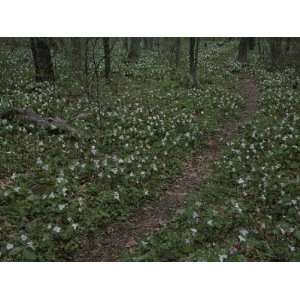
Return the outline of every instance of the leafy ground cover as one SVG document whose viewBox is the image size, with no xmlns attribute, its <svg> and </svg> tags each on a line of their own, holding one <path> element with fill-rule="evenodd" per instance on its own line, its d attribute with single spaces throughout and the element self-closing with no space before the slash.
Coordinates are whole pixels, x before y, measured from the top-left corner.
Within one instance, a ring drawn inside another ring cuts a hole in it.
<svg viewBox="0 0 300 300">
<path fill-rule="evenodd" d="M 75 89 L 82 91 L 82 87 L 68 75 L 64 59 L 58 57 L 55 63 L 60 75 L 56 85 L 38 84 L 32 81 L 33 74 L 29 51 L 22 49 L 6 55 L 7 72 L 4 77 L 0 105 L 0 113 L 12 107 L 29 108 L 42 115 L 61 117 L 81 132 L 81 138 L 77 140 L 62 134 L 53 135 L 35 126 L 1 120 L 0 133 L 0 260 L 25 261 L 66 260 L 77 252 L 82 236 L 91 235 L 114 220 L 126 217 L 131 210 L 157 198 L 164 184 L 179 171 L 183 160 L 207 143 L 207 135 L 213 132 L 220 123 L 237 115 L 243 104 L 242 98 L 233 90 L 235 76 L 231 71 L 236 67 L 232 62 L 232 44 L 221 47 L 212 45 L 202 51 L 200 71 L 208 74 L 200 89 L 189 89 L 184 84 L 186 76 L 184 70 L 181 78 L 170 79 L 170 69 L 156 55 L 149 52 L 138 64 L 130 65 L 122 62 L 122 55 L 115 55 L 115 82 L 110 86 L 102 86 L 101 96 L 97 98 L 69 94 L 65 91 Z"/>
<path fill-rule="evenodd" d="M 300 80 L 294 70 L 289 68 L 282 72 L 269 72 L 258 62 L 246 69 L 257 79 L 260 92 L 258 103 L 259 110 L 254 119 L 241 129 L 238 137 L 233 141 L 227 144 L 224 150 L 222 159 L 216 163 L 213 174 L 199 189 L 188 196 L 188 205 L 181 216 L 177 218 L 164 230 L 143 240 L 136 251 L 124 255 L 123 259 L 133 261 L 300 261 L 300 229 L 299 225 L 300 209 L 300 91 L 293 88 L 293 82 Z"/>
</svg>

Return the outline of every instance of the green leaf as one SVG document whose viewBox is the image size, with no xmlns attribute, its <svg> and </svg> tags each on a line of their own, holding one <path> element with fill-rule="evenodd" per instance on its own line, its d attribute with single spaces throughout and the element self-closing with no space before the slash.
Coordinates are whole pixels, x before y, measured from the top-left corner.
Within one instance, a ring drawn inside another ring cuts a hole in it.
<svg viewBox="0 0 300 300">
<path fill-rule="evenodd" d="M 294 233 L 295 238 L 300 241 L 300 230 L 296 230 Z"/>
<path fill-rule="evenodd" d="M 36 261 L 37 257 L 33 251 L 27 248 L 26 247 L 23 251 L 23 256 L 26 261 Z"/>
</svg>

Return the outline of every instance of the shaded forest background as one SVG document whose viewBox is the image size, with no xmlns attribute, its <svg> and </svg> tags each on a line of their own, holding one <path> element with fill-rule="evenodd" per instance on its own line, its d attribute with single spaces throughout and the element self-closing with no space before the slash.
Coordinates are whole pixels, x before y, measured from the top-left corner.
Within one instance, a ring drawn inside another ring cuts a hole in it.
<svg viewBox="0 0 300 300">
<path fill-rule="evenodd" d="M 145 58 L 150 51 L 167 67 L 171 79 L 179 79 L 188 87 L 199 87 L 198 60 L 200 47 L 208 48 L 208 41 L 215 41 L 219 47 L 223 47 L 226 43 L 239 42 L 236 57 L 238 62 L 246 65 L 253 49 L 259 53 L 259 60 L 267 65 L 272 69 L 279 69 L 285 66 L 291 65 L 299 69 L 300 45 L 298 38 L 256 38 L 252 37 L 236 38 L 157 38 L 153 37 L 113 38 L 34 38 L 0 38 L 0 48 L 11 49 L 1 56 L 1 85 L 5 87 L 10 65 L 6 64 L 5 55 L 13 55 L 15 49 L 30 48 L 32 53 L 32 66 L 34 66 L 34 76 L 37 82 L 49 81 L 47 82 L 63 81 L 73 93 L 84 93 L 89 96 L 98 97 L 101 92 L 100 84 L 113 83 L 112 88 L 117 90 L 121 72 L 120 63 L 134 64 Z M 74 79 L 78 86 L 70 84 Z M 185 68 L 190 76 L 184 73 Z M 125 72 L 124 76 L 131 76 Z M 24 60 L 30 60 L 27 56 Z M 63 66 L 64 70 L 59 69 Z"/>
</svg>

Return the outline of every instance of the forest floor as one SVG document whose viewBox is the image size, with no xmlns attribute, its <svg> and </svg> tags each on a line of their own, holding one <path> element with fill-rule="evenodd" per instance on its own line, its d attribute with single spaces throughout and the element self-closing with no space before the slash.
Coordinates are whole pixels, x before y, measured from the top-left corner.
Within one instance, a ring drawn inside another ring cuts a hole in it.
<svg viewBox="0 0 300 300">
<path fill-rule="evenodd" d="M 211 174 L 211 170 L 214 163 L 221 158 L 222 148 L 226 143 L 230 142 L 237 133 L 240 127 L 246 124 L 256 112 L 258 94 L 255 79 L 245 74 L 239 76 L 237 83 L 241 94 L 245 101 L 245 106 L 236 121 L 227 121 L 217 130 L 215 135 L 210 137 L 207 148 L 185 162 L 182 171 L 162 193 L 158 201 L 155 201 L 140 208 L 131 214 L 126 221 L 121 222 L 119 221 L 109 225 L 106 229 L 99 234 L 99 238 L 86 239 L 79 254 L 75 259 L 77 261 L 117 261 L 126 248 L 130 253 L 140 243 L 145 236 L 155 233 L 167 225 L 169 221 L 182 212 L 186 203 L 186 196 L 196 189 L 201 189 L 201 183 L 205 181 Z"/>
<path fill-rule="evenodd" d="M 0 115 L 12 109 L 29 109 L 45 118 L 59 118 L 80 132 L 80 138 L 61 132 L 54 132 L 13 119 L 0 119 L 0 261 L 267 261 L 300 261 L 300 179 L 299 174 L 300 150 L 300 91 L 296 83 L 300 81 L 299 75 L 295 69 L 288 67 L 283 70 L 270 70 L 253 51 L 248 65 L 241 65 L 236 60 L 236 43 L 228 43 L 221 47 L 212 42 L 208 47 L 202 47 L 199 56 L 199 89 L 190 87 L 187 56 L 183 57 L 178 73 L 174 73 L 169 61 L 159 52 L 147 51 L 137 64 L 126 64 L 126 53 L 121 49 L 113 55 L 114 74 L 112 83 L 103 85 L 96 97 L 87 95 L 81 83 L 73 78 L 64 53 L 56 58 L 58 78 L 55 85 L 35 83 L 30 49 L 22 48 L 13 53 L 8 49 L 0 62 L 8 64 L 7 73 L 1 82 L 3 93 L 0 99 Z"/>
</svg>

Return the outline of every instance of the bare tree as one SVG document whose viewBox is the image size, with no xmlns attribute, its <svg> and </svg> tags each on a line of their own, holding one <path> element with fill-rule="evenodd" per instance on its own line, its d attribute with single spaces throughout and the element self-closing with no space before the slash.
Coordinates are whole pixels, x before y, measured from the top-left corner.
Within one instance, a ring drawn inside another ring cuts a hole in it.
<svg viewBox="0 0 300 300">
<path fill-rule="evenodd" d="M 36 81 L 46 81 L 53 82 L 54 80 L 54 74 L 50 50 L 48 43 L 47 38 L 30 38 L 30 44 L 32 52 L 34 62 L 35 72 Z"/>
</svg>

